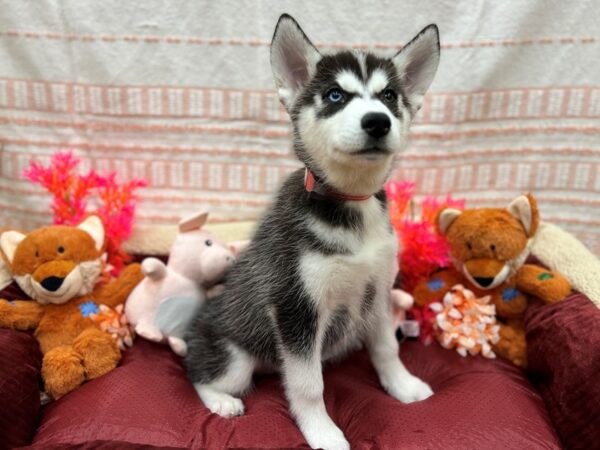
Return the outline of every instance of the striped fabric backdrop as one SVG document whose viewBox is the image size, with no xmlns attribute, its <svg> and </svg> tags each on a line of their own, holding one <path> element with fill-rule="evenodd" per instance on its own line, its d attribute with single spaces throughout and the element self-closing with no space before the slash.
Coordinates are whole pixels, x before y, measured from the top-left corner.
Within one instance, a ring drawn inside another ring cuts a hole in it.
<svg viewBox="0 0 600 450">
<path fill-rule="evenodd" d="M 31 159 L 43 161 L 59 149 L 73 149 L 84 161 L 84 169 L 116 170 L 122 178 L 144 177 L 150 185 L 142 192 L 138 220 L 146 224 L 171 223 L 205 205 L 210 207 L 217 222 L 257 218 L 284 177 L 299 166 L 290 150 L 290 123 L 273 90 L 268 59 L 269 38 L 279 13 L 292 12 L 323 51 L 345 48 L 369 48 L 392 53 L 428 22 L 438 22 L 442 36 L 442 60 L 437 78 L 414 125 L 410 142 L 393 176 L 416 181 L 419 195 L 452 195 L 468 198 L 468 206 L 501 206 L 521 192 L 530 191 L 537 195 L 544 219 L 559 224 L 579 236 L 596 254 L 600 253 L 600 37 L 595 21 L 600 9 L 592 0 L 563 7 L 563 2 L 509 0 L 500 5 L 445 1 L 399 2 L 346 2 L 322 1 L 188 2 L 144 1 L 143 6 L 110 0 L 99 3 L 70 1 L 0 2 L 0 224 L 32 228 L 48 222 L 48 196 L 19 175 Z"/>
</svg>

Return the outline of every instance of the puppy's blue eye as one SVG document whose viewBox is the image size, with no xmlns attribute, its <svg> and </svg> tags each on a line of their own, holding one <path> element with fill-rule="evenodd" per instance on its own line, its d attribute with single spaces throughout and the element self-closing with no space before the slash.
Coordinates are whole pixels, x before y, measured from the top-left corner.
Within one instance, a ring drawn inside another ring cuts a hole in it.
<svg viewBox="0 0 600 450">
<path fill-rule="evenodd" d="M 327 100 L 328 100 L 333 103 L 336 103 L 342 101 L 344 97 L 342 91 L 336 88 L 329 90 L 326 95 Z"/>
</svg>

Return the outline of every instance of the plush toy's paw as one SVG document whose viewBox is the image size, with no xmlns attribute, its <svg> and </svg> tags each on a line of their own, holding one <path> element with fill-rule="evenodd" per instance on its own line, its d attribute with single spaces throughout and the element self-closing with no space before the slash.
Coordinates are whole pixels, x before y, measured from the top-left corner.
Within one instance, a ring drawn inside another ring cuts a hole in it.
<svg viewBox="0 0 600 450">
<path fill-rule="evenodd" d="M 540 277 L 547 277 L 544 284 L 540 285 L 539 291 L 534 294 L 547 303 L 555 303 L 561 301 L 570 294 L 572 288 L 569 282 L 563 277 L 555 272 L 546 272 L 546 274 L 541 274 Z"/>
<path fill-rule="evenodd" d="M 85 330 L 77 337 L 73 343 L 73 348 L 81 357 L 82 363 L 85 368 L 86 374 L 86 378 L 89 380 L 102 376 L 116 367 L 121 357 L 120 351 L 116 342 L 110 335 L 95 328 L 90 328 Z"/>
<path fill-rule="evenodd" d="M 95 289 L 93 295 L 98 304 L 104 304 L 113 308 L 120 304 L 124 304 L 132 291 L 144 278 L 141 267 L 139 263 L 133 263 L 124 267 L 117 279 L 107 284 L 102 285 Z"/>
<path fill-rule="evenodd" d="M 520 269 L 517 276 L 518 284 L 520 288 L 529 293 L 536 296 L 547 303 L 555 303 L 565 298 L 571 292 L 571 284 L 560 274 L 532 264 L 527 264 Z"/>
<path fill-rule="evenodd" d="M 158 327 L 149 323 L 145 322 L 141 322 L 135 326 L 135 330 L 137 334 L 148 340 L 155 342 L 161 342 L 164 338 L 163 334 Z"/>
<path fill-rule="evenodd" d="M 171 337 L 168 337 L 168 342 L 170 346 L 174 353 L 178 355 L 183 357 L 187 355 L 187 346 L 186 342 L 179 338 L 173 336 L 169 336 Z"/>
<path fill-rule="evenodd" d="M 410 403 L 423 400 L 433 395 L 433 392 L 429 385 L 418 378 L 408 373 L 406 373 L 396 377 L 393 383 L 386 387 L 389 394 L 398 400 L 404 403 Z"/>
<path fill-rule="evenodd" d="M 499 287 L 491 291 L 492 302 L 496 309 L 496 316 L 508 319 L 514 319 L 521 318 L 527 308 L 528 303 L 528 299 L 526 295 L 514 286 L 514 283 L 509 285 L 508 283 Z"/>
<path fill-rule="evenodd" d="M 413 291 L 414 303 L 418 306 L 422 307 L 434 301 L 441 301 L 447 291 L 448 292 L 455 284 L 465 284 L 465 279 L 461 274 L 453 270 L 441 270 L 433 275 L 427 280 L 417 285 Z"/>
<path fill-rule="evenodd" d="M 81 385 L 85 380 L 85 369 L 79 356 L 71 346 L 61 346 L 48 351 L 44 356 L 41 373 L 44 381 L 46 392 L 55 399 L 58 399 Z"/>
<path fill-rule="evenodd" d="M 392 289 L 390 293 L 390 297 L 391 299 L 392 305 L 403 310 L 407 310 L 411 308 L 414 304 L 414 299 L 412 295 L 400 289 Z"/>
<path fill-rule="evenodd" d="M 206 291 L 206 297 L 207 299 L 211 299 L 216 297 L 220 295 L 224 292 L 225 288 L 224 284 L 217 284 L 211 288 Z"/>
<path fill-rule="evenodd" d="M 158 259 L 153 257 L 150 257 L 143 260 L 141 264 L 141 269 L 143 274 L 147 277 L 153 280 L 157 281 L 162 279 L 166 276 L 167 270 L 166 266 L 163 262 Z"/>
<path fill-rule="evenodd" d="M 43 310 L 41 305 L 34 301 L 8 301 L 0 298 L 0 328 L 11 328 L 19 330 L 28 330 L 36 327 L 42 316 Z"/>
<path fill-rule="evenodd" d="M 527 364 L 525 332 L 521 327 L 507 325 L 501 324 L 499 332 L 500 340 L 494 345 L 493 349 L 496 354 L 510 361 L 517 366 L 525 368 Z"/>
<path fill-rule="evenodd" d="M 15 321 L 13 316 L 14 314 L 14 310 L 15 306 L 14 302 L 9 302 L 3 299 L 0 299 L 0 327 L 5 328 L 17 328 L 15 325 Z"/>
</svg>

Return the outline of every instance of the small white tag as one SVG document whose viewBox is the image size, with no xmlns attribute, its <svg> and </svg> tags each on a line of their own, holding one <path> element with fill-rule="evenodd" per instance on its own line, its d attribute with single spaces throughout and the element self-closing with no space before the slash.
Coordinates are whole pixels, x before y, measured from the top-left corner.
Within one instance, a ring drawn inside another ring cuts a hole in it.
<svg viewBox="0 0 600 450">
<path fill-rule="evenodd" d="M 418 322 L 414 320 L 404 320 L 406 321 L 402 321 L 400 325 L 402 329 L 404 335 L 408 338 L 414 338 L 419 336 L 420 334 L 420 326 Z"/>
</svg>

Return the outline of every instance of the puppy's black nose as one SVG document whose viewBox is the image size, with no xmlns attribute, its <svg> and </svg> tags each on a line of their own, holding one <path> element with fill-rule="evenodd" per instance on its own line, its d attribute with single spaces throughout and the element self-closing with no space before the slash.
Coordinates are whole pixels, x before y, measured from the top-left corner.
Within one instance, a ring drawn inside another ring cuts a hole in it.
<svg viewBox="0 0 600 450">
<path fill-rule="evenodd" d="M 64 280 L 64 278 L 54 277 L 55 276 L 50 276 L 41 281 L 41 282 L 42 287 L 47 290 L 53 292 L 57 291 L 61 286 Z"/>
<path fill-rule="evenodd" d="M 474 279 L 480 286 L 485 287 L 491 285 L 494 280 L 494 278 L 486 277 L 475 277 Z"/>
<path fill-rule="evenodd" d="M 361 121 L 361 125 L 367 134 L 376 139 L 384 137 L 389 131 L 391 126 L 391 122 L 389 118 L 385 113 L 376 112 L 372 112 L 364 115 Z"/>
</svg>

